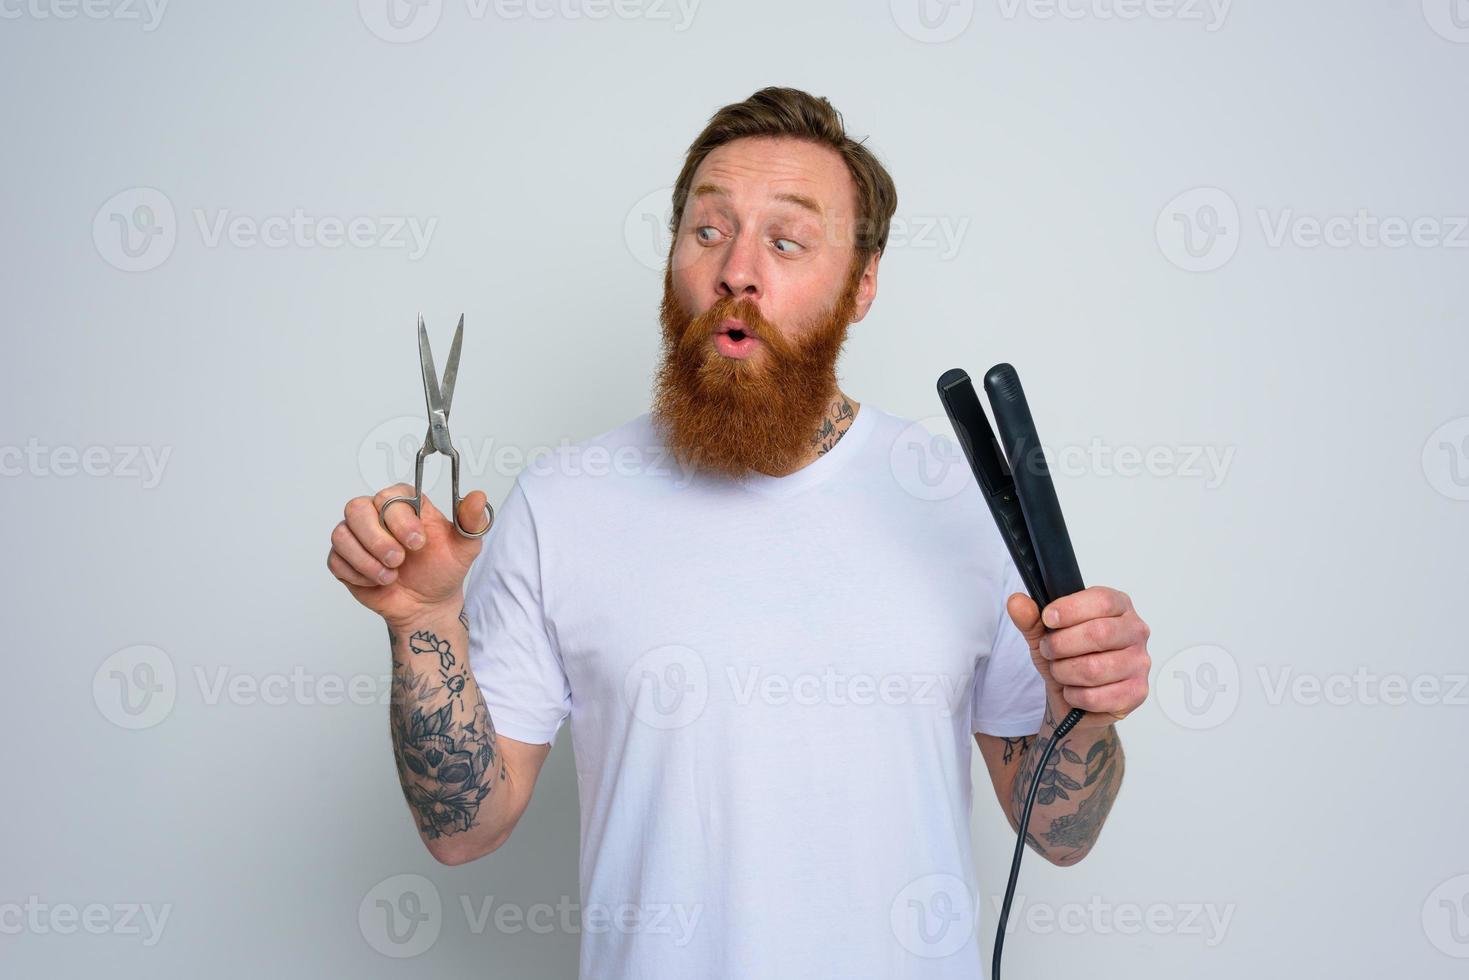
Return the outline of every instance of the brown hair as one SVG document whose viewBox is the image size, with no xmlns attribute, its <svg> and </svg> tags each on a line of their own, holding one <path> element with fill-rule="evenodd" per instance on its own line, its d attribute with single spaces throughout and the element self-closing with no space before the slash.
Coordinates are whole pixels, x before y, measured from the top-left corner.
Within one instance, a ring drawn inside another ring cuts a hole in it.
<svg viewBox="0 0 1469 980">
<path fill-rule="evenodd" d="M 794 88 L 769 86 L 758 91 L 742 102 L 729 104 L 718 110 L 687 150 L 686 160 L 674 186 L 670 233 L 675 240 L 697 167 L 714 148 L 737 139 L 753 137 L 791 137 L 830 147 L 842 156 L 855 185 L 857 212 L 855 226 L 855 264 L 864 268 L 872 255 L 883 253 L 897 202 L 896 188 L 886 169 L 863 144 L 847 136 L 841 115 L 828 100 Z"/>
</svg>

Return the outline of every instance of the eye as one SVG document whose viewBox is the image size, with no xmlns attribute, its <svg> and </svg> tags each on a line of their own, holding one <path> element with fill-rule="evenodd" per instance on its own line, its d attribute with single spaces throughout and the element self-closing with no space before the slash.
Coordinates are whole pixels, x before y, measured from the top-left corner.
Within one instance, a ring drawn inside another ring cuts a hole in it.
<svg viewBox="0 0 1469 980">
<path fill-rule="evenodd" d="M 784 249 L 780 250 L 788 253 L 803 248 L 799 243 L 787 238 L 774 239 L 774 242 L 778 245 L 783 242 L 795 247 L 792 249 Z"/>
<path fill-rule="evenodd" d="M 695 228 L 695 233 L 701 242 L 711 242 L 713 239 L 709 237 L 705 237 L 703 233 L 707 231 L 717 234 L 717 229 L 713 226 L 706 225 Z"/>
</svg>

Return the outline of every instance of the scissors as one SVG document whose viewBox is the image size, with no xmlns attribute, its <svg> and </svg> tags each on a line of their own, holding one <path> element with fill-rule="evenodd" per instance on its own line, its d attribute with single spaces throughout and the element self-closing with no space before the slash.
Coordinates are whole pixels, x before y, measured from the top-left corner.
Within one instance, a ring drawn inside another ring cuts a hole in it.
<svg viewBox="0 0 1469 980">
<path fill-rule="evenodd" d="M 386 525 L 385 517 L 388 508 L 396 502 L 407 502 L 421 517 L 424 459 L 435 452 L 448 456 L 451 462 L 452 501 L 451 520 L 459 534 L 469 537 L 481 537 L 487 532 L 494 519 L 494 508 L 486 503 L 486 527 L 476 533 L 466 530 L 459 521 L 459 507 L 461 500 L 459 489 L 459 454 L 453 447 L 447 423 L 457 375 L 463 331 L 463 314 L 459 319 L 441 384 L 438 379 L 422 313 L 418 317 L 418 344 L 428 417 L 428 428 L 424 444 L 416 454 L 414 492 L 412 496 L 399 495 L 386 500 L 379 509 L 380 520 Z"/>
</svg>

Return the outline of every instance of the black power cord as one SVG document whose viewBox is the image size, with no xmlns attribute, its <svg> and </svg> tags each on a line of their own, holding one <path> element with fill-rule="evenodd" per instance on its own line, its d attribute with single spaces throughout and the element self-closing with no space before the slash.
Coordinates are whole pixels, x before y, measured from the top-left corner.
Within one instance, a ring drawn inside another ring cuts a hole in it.
<svg viewBox="0 0 1469 980">
<path fill-rule="evenodd" d="M 1021 860 L 1025 851 L 1028 824 L 1040 782 L 1040 776 L 1056 747 L 1084 716 L 1085 712 L 1081 709 L 1073 709 L 1055 729 L 1036 769 L 1019 822 L 1019 829 L 1006 889 L 999 916 L 991 967 L 991 980 L 1001 980 L 1001 958 L 1005 931 L 1018 877 Z"/>
</svg>

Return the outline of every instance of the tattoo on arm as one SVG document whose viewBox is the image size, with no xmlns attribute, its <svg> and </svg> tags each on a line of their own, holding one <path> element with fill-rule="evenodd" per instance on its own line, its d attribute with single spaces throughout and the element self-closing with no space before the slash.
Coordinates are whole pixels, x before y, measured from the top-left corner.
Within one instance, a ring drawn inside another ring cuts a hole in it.
<svg viewBox="0 0 1469 980">
<path fill-rule="evenodd" d="M 1002 762 L 1008 765 L 1029 746 L 1035 736 L 1021 736 L 1019 737 L 1003 737 L 1004 751 Z"/>
<path fill-rule="evenodd" d="M 1026 828 L 1027 842 L 1040 853 L 1064 861 L 1088 850 L 1095 842 L 1119 791 L 1123 764 L 1120 744 L 1115 727 L 1110 726 L 1095 735 L 1084 757 L 1071 747 L 1073 736 L 1067 736 L 1049 758 L 1040 774 L 1031 822 L 1048 821 L 1048 829 L 1041 832 L 1044 843 Z M 1021 764 L 1012 789 L 1011 809 L 1016 822 L 1020 819 L 1041 755 L 1045 752 L 1057 721 L 1048 704 L 1042 730 L 1046 737 L 1034 736 L 1016 739 Z M 1006 739 L 1006 762 L 1011 758 L 1013 740 Z"/>
<path fill-rule="evenodd" d="M 468 705 L 463 693 L 469 676 L 467 665 L 449 643 L 430 631 L 416 631 L 404 642 L 390 630 L 393 654 L 392 699 L 390 721 L 394 753 L 404 794 L 422 833 L 431 839 L 471 829 L 481 803 L 498 781 L 506 778 L 492 723 L 481 697 Z"/>
</svg>

